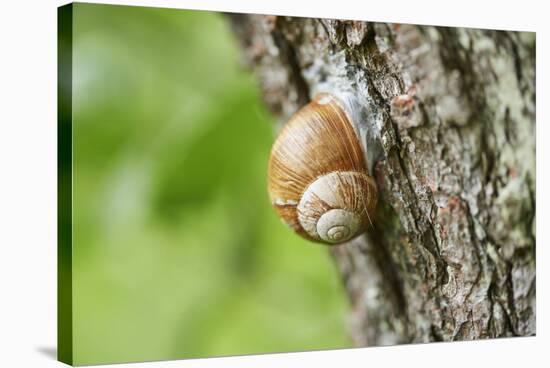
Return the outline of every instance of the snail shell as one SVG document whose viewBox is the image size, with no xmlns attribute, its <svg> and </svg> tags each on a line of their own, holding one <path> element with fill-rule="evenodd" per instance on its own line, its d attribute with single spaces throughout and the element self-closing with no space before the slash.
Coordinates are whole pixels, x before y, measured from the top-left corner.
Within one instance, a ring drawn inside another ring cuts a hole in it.
<svg viewBox="0 0 550 368">
<path fill-rule="evenodd" d="M 364 152 L 350 117 L 342 103 L 330 94 L 322 93 L 293 115 L 281 131 L 273 146 L 268 166 L 268 189 L 271 201 L 282 220 L 300 235 L 310 240 L 332 244 L 342 243 L 364 232 L 371 222 L 378 196 L 375 182 L 368 173 Z"/>
</svg>

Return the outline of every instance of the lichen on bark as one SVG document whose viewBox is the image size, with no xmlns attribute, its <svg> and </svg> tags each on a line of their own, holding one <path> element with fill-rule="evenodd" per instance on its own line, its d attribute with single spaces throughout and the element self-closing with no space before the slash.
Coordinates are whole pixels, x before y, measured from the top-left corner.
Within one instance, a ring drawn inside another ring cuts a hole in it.
<svg viewBox="0 0 550 368">
<path fill-rule="evenodd" d="M 347 244 L 330 248 L 351 301 L 350 332 L 357 346 L 389 345 L 400 343 L 461 340 L 535 335 L 535 34 L 526 32 L 511 32 L 319 19 L 250 15 L 228 15 L 234 30 L 243 47 L 245 59 L 258 77 L 265 102 L 282 124 L 317 92 L 335 90 L 353 93 L 369 112 L 368 121 L 358 122 L 366 129 L 379 128 L 378 143 L 381 151 L 373 171 L 381 195 L 373 227 L 367 234 Z"/>
</svg>

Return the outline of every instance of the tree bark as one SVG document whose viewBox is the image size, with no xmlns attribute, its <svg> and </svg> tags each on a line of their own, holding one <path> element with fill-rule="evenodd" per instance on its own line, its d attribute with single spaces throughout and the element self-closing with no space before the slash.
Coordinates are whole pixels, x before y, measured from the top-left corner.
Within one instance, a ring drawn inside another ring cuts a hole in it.
<svg viewBox="0 0 550 368">
<path fill-rule="evenodd" d="M 463 340 L 535 335 L 535 33 L 499 31 L 254 15 L 230 15 L 231 23 L 243 47 L 246 60 L 258 76 L 265 101 L 281 124 L 318 92 L 337 88 L 353 93 L 369 112 L 369 120 L 359 123 L 367 129 L 378 129 L 377 144 L 380 151 L 373 170 L 380 194 L 374 225 L 367 234 L 347 244 L 330 248 L 351 301 L 350 331 L 356 346 L 390 345 L 402 343 Z"/>
</svg>

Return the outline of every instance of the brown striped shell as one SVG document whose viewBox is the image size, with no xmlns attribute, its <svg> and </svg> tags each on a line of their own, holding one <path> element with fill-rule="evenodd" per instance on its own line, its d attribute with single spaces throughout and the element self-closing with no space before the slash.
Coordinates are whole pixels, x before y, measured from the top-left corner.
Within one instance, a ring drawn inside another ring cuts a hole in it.
<svg viewBox="0 0 550 368">
<path fill-rule="evenodd" d="M 341 102 L 331 95 L 324 93 L 316 96 L 311 102 L 295 113 L 281 131 L 273 146 L 268 167 L 268 191 L 273 205 L 284 222 L 300 235 L 310 240 L 332 244 L 342 243 L 364 232 L 371 223 L 378 196 L 375 181 L 369 176 L 363 150 L 349 115 Z"/>
</svg>

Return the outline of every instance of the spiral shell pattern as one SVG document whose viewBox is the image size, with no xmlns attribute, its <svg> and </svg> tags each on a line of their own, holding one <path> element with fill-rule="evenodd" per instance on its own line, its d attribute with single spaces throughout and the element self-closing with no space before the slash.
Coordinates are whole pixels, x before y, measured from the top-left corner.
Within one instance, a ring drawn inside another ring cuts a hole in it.
<svg viewBox="0 0 550 368">
<path fill-rule="evenodd" d="M 350 119 L 342 103 L 330 94 L 319 94 L 312 101 L 297 112 L 282 129 L 272 148 L 268 169 L 268 191 L 272 202 L 282 220 L 296 232 L 307 239 L 330 244 L 342 243 L 364 232 L 371 223 L 378 196 L 375 182 L 368 174 L 364 152 Z"/>
</svg>

